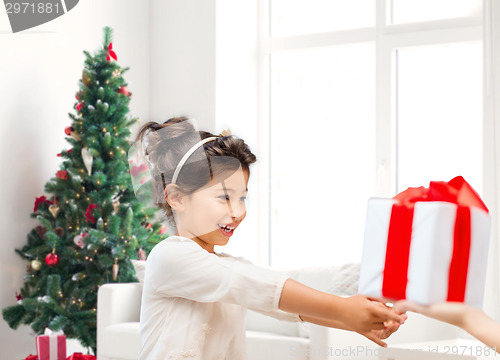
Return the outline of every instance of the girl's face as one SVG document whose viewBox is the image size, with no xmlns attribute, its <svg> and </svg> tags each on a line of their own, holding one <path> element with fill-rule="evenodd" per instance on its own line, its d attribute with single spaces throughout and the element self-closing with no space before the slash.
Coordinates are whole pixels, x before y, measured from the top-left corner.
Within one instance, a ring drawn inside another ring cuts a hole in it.
<svg viewBox="0 0 500 360">
<path fill-rule="evenodd" d="M 227 244 L 234 232 L 246 215 L 245 199 L 248 191 L 247 187 L 249 174 L 240 167 L 239 169 L 227 177 L 219 179 L 215 179 L 214 184 L 210 184 L 192 194 L 183 196 L 182 201 L 183 206 L 181 210 L 176 212 L 176 220 L 177 234 L 192 239 L 209 252 L 214 253 L 214 245 L 222 246 Z"/>
</svg>

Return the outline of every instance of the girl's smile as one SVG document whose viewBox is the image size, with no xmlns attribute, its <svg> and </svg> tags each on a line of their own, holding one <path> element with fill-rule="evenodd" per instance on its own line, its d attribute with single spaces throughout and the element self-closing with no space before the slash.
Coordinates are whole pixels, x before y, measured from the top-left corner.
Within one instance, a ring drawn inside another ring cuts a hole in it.
<svg viewBox="0 0 500 360">
<path fill-rule="evenodd" d="M 207 251 L 214 253 L 214 245 L 222 246 L 227 244 L 229 239 L 246 215 L 246 209 L 245 204 L 249 174 L 240 167 L 238 170 L 225 177 L 223 176 L 214 179 L 213 184 L 209 184 L 192 194 L 183 196 L 181 201 L 183 206 L 177 206 L 176 215 L 177 234 L 191 239 L 196 242 Z"/>
</svg>

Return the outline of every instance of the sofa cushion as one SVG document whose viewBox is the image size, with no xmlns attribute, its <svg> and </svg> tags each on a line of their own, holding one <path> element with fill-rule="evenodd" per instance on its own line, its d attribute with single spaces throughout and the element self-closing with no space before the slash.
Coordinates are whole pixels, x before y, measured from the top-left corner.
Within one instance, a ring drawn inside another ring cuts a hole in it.
<svg viewBox="0 0 500 360">
<path fill-rule="evenodd" d="M 250 360 L 257 359 L 274 359 L 287 360 L 291 359 L 298 360 L 302 360 L 309 359 L 310 343 L 309 339 L 306 339 L 298 337 L 279 335 L 273 333 L 259 332 L 247 330 L 246 333 L 247 358 Z"/>
<path fill-rule="evenodd" d="M 140 328 L 140 322 L 128 322 L 126 323 L 121 323 L 107 326 L 102 331 L 102 341 L 99 346 L 100 346 L 99 352 L 101 356 L 124 359 L 138 359 L 141 347 Z"/>
<path fill-rule="evenodd" d="M 246 329 L 252 331 L 260 331 L 265 332 L 272 333 L 276 335 L 293 336 L 297 337 L 299 334 L 298 322 L 293 322 L 289 321 L 279 320 L 270 316 L 264 315 L 258 312 L 250 310 L 247 310 L 246 323 Z"/>
<path fill-rule="evenodd" d="M 344 265 L 334 266 L 308 267 L 297 269 L 293 269 L 286 272 L 290 277 L 299 282 L 314 289 L 340 296 L 350 296 L 356 294 L 358 288 L 360 268 L 360 263 L 349 263 Z M 310 324 L 306 322 L 298 323 L 299 337 L 310 338 Z"/>
</svg>

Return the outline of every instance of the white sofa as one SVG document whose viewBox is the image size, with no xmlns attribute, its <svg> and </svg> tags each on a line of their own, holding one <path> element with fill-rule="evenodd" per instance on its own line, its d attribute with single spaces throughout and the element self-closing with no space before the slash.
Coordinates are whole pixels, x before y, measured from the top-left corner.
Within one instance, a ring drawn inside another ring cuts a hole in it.
<svg viewBox="0 0 500 360">
<path fill-rule="evenodd" d="M 378 359 L 378 346 L 357 333 L 324 327 L 313 324 L 281 321 L 249 310 L 247 316 L 247 352 L 248 360 L 329 359 Z M 137 360 L 140 350 L 139 320 L 142 289 L 142 283 L 123 283 L 119 284 L 106 284 L 100 287 L 98 294 L 97 321 L 97 360 Z M 291 277 L 311 287 L 340 295 L 351 295 L 356 292 L 359 267 L 350 264 L 342 267 L 310 268 L 286 271 Z M 456 328 L 412 313 L 405 325 L 386 341 L 390 344 L 455 338 Z"/>
</svg>

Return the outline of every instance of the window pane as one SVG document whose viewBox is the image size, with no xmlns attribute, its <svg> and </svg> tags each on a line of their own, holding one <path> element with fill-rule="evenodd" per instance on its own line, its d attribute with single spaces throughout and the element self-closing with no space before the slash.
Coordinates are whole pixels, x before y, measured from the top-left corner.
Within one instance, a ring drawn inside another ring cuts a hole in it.
<svg viewBox="0 0 500 360">
<path fill-rule="evenodd" d="M 481 16 L 482 10 L 482 0 L 400 0 L 392 0 L 392 11 L 391 15 L 392 21 L 389 23 L 396 24 L 429 21 L 462 17 L 477 16 Z"/>
<path fill-rule="evenodd" d="M 361 260 L 367 197 L 374 195 L 375 173 L 374 169 L 375 91 L 375 49 L 373 43 L 274 53 L 271 59 L 271 246 L 271 262 L 273 266 L 284 267 L 309 266 L 338 264 Z"/>
<path fill-rule="evenodd" d="M 430 180 L 441 180 L 448 181 L 460 174 L 481 194 L 482 188 L 482 45 L 478 43 L 468 43 L 443 46 L 431 46 L 399 50 L 397 55 L 398 71 L 397 93 L 398 123 L 398 172 L 399 192 L 409 187 L 428 186 Z"/>
<path fill-rule="evenodd" d="M 367 27 L 371 27 L 375 25 L 375 0 L 271 0 L 271 36 L 275 37 L 297 35 Z"/>
</svg>

